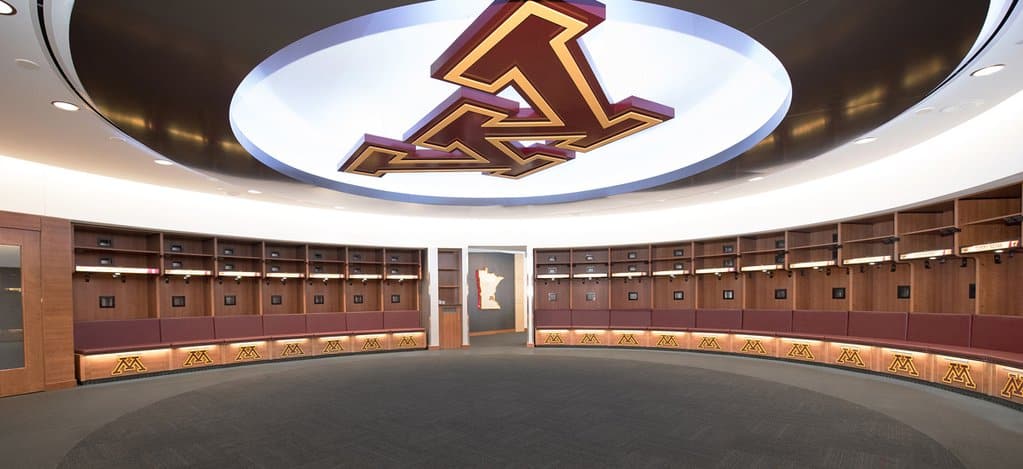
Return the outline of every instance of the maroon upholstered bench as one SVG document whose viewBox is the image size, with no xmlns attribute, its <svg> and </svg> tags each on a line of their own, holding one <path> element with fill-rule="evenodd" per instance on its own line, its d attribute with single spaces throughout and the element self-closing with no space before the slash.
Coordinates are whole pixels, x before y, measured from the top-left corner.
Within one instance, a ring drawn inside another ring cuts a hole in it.
<svg viewBox="0 0 1023 469">
<path fill-rule="evenodd" d="M 897 340 L 907 340 L 908 313 L 900 312 L 850 311 L 848 317 L 848 336 L 856 337 Z"/>
<path fill-rule="evenodd" d="M 218 339 L 231 340 L 263 340 L 267 338 L 264 335 L 262 317 L 258 315 L 246 315 L 242 316 L 218 316 L 214 317 L 214 324 L 215 334 Z"/>
<path fill-rule="evenodd" d="M 348 331 L 347 320 L 346 321 L 347 313 L 336 312 L 332 313 L 307 313 L 307 330 L 312 335 L 328 335 L 346 332 Z"/>
<path fill-rule="evenodd" d="M 696 312 L 696 328 L 710 330 L 734 330 L 741 329 L 742 325 L 742 310 L 697 309 Z"/>
<path fill-rule="evenodd" d="M 678 329 L 686 329 L 695 327 L 696 323 L 695 316 L 695 311 L 691 309 L 685 309 L 681 310 L 653 310 L 651 313 L 651 328 Z"/>
<path fill-rule="evenodd" d="M 919 313 L 910 313 L 908 319 L 908 325 L 907 340 L 911 342 L 935 344 L 964 347 L 969 347 L 971 343 L 972 321 L 972 314 Z"/>
<path fill-rule="evenodd" d="M 121 351 L 163 347 L 160 334 L 160 319 L 135 319 L 126 320 L 76 321 L 74 327 L 75 352 L 84 354 L 113 353 Z"/>
<path fill-rule="evenodd" d="M 383 329 L 394 330 L 401 329 L 405 330 L 412 329 L 422 329 L 421 316 L 420 311 L 410 310 L 400 310 L 396 311 L 383 311 Z"/>
<path fill-rule="evenodd" d="M 742 316 L 742 330 L 747 331 L 780 332 L 792 332 L 792 310 L 744 310 Z"/>
<path fill-rule="evenodd" d="M 378 331 L 384 330 L 384 316 L 382 311 L 375 311 L 373 312 L 349 312 L 346 319 L 349 330 L 361 332 Z"/>
<path fill-rule="evenodd" d="M 610 328 L 648 328 L 651 324 L 651 310 L 647 309 L 629 309 L 627 310 L 610 310 L 609 314 L 610 324 Z"/>
<path fill-rule="evenodd" d="M 160 327 L 161 341 L 165 344 L 176 346 L 182 346 L 212 343 L 218 342 L 215 335 L 214 322 L 214 317 L 194 317 L 166 318 L 160 319 Z"/>
<path fill-rule="evenodd" d="M 609 310 L 577 310 L 573 309 L 571 312 L 572 326 L 577 327 L 608 328 L 610 324 L 610 317 Z"/>
<path fill-rule="evenodd" d="M 848 311 L 808 310 L 794 310 L 792 317 L 792 332 L 798 334 L 822 336 L 843 336 L 847 335 L 848 329 Z"/>
<path fill-rule="evenodd" d="M 985 349 L 1015 353 L 1023 353 L 1023 317 L 1010 316 L 974 315 L 972 325 L 971 344 L 973 348 Z"/>
<path fill-rule="evenodd" d="M 273 315 L 263 315 L 263 334 L 274 339 L 285 339 L 303 337 L 307 336 L 306 319 L 305 315 L 301 314 L 273 314 Z"/>
<path fill-rule="evenodd" d="M 571 327 L 571 310 L 558 310 L 538 310 L 534 311 L 534 323 L 535 327 Z"/>
</svg>

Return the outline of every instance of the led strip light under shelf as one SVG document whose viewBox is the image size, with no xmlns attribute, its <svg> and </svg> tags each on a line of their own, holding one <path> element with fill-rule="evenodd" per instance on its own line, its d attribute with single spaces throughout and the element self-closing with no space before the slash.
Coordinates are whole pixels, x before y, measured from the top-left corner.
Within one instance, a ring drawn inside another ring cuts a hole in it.
<svg viewBox="0 0 1023 469">
<path fill-rule="evenodd" d="M 992 251 L 1015 248 L 1019 247 L 1020 242 L 1017 240 L 1010 240 L 1012 241 L 1007 241 L 969 246 L 961 248 L 960 252 L 963 254 L 985 252 Z"/>
<path fill-rule="evenodd" d="M 921 251 L 904 254 L 899 255 L 900 260 L 907 260 L 927 258 L 932 258 L 951 255 L 952 253 L 952 249 L 937 249 L 939 250 Z"/>
<path fill-rule="evenodd" d="M 780 264 L 769 264 L 767 265 L 763 265 L 745 266 L 741 268 L 741 272 L 748 272 L 769 271 L 784 269 L 784 265 Z"/>
<path fill-rule="evenodd" d="M 135 267 L 91 266 L 75 266 L 75 272 L 92 273 L 130 274 L 144 274 L 146 275 L 159 274 L 161 270 L 157 268 Z"/>
<path fill-rule="evenodd" d="M 888 255 L 883 256 L 879 256 L 865 257 L 843 260 L 843 264 L 851 265 L 866 264 L 876 263 L 883 262 L 887 262 L 892 260 L 892 256 Z"/>
</svg>

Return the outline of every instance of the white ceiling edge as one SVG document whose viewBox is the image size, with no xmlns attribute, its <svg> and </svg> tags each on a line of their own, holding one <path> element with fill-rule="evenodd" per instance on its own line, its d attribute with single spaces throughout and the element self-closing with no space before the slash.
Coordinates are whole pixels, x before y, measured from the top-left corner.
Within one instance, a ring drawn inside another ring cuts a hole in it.
<svg viewBox="0 0 1023 469">
<path fill-rule="evenodd" d="M 259 201 L 253 198 L 220 196 L 107 177 L 0 156 L 0 209 L 85 221 L 158 229 L 298 241 L 419 247 L 447 245 L 528 245 L 532 247 L 624 244 L 712 238 L 810 225 L 884 211 L 946 196 L 1010 177 L 1023 180 L 1023 102 L 1022 91 L 979 116 L 932 139 L 882 159 L 840 173 L 757 194 L 649 212 L 621 212 L 610 215 L 504 220 L 486 220 L 469 218 L 413 217 L 328 210 Z"/>
<path fill-rule="evenodd" d="M 203 173 L 178 166 L 154 170 L 154 153 L 147 148 L 109 141 L 107 137 L 124 134 L 87 109 L 75 113 L 61 113 L 48 106 L 52 99 L 74 100 L 72 91 L 51 64 L 31 14 L 21 14 L 5 19 L 0 32 L 0 64 L 7 86 L 0 89 L 0 102 L 4 102 L 5 126 L 0 127 L 0 154 L 77 171 L 78 179 L 64 181 L 71 186 L 100 174 L 139 182 L 138 190 L 188 190 L 208 197 L 219 207 L 257 203 L 254 199 L 269 201 L 276 210 L 316 210 L 314 219 L 328 217 L 327 213 L 357 214 L 369 221 L 381 216 L 401 220 L 405 217 L 466 228 L 465 233 L 497 233 L 503 229 L 519 245 L 519 225 L 548 224 L 567 226 L 571 233 L 579 233 L 578 226 L 593 226 L 591 235 L 583 237 L 599 244 L 685 239 L 700 236 L 688 220 L 671 225 L 659 220 L 696 213 L 694 220 L 700 220 L 699 211 L 722 204 L 751 199 L 792 188 L 805 188 L 804 182 L 830 177 L 899 153 L 985 112 L 1023 87 L 1023 67 L 1019 66 L 1023 48 L 1016 44 L 1023 36 L 1018 11 L 998 35 L 965 72 L 989 63 L 1006 63 L 1010 66 L 1000 74 L 976 79 L 963 72 L 919 105 L 877 130 L 882 139 L 872 144 L 859 146 L 846 145 L 816 159 L 770 172 L 765 180 L 749 184 L 744 179 L 669 191 L 630 194 L 586 202 L 544 206 L 508 207 L 440 207 L 388 202 L 287 183 L 268 183 L 222 176 L 212 179 Z M 1020 170 L 984 173 L 987 180 L 969 171 L 973 152 L 967 151 L 950 167 L 968 173 L 936 189 L 909 192 L 873 207 L 843 207 L 840 200 L 830 216 L 808 214 L 798 223 L 757 224 L 772 229 L 885 210 L 941 196 L 1018 173 Z M 101 207 L 92 207 L 75 216 L 75 211 L 59 210 L 67 217 L 127 225 L 156 226 L 132 215 L 122 219 L 105 215 Z M 0 203 L 28 207 L 27 213 L 42 213 L 64 205 L 34 205 L 24 194 Z M 619 218 L 639 221 L 632 226 L 664 226 L 643 236 L 623 231 Z M 705 232 L 715 236 L 728 233 L 754 232 L 754 225 L 729 230 L 712 222 Z M 958 105 L 958 112 L 914 115 L 914 109 L 924 106 L 944 107 Z M 38 62 L 44 69 L 32 72 L 15 68 L 12 60 L 24 57 Z M 576 241 L 558 241 L 549 236 L 528 236 L 553 245 L 573 245 Z M 189 216 L 172 210 L 166 216 L 187 225 Z M 397 220 L 393 224 L 373 222 L 372 226 L 395 227 L 409 224 Z M 57 186 L 46 191 L 58 200 L 64 188 Z M 31 11 L 28 0 L 20 0 L 19 12 Z M 259 196 L 244 194 L 251 187 L 265 192 Z M 225 225 L 221 233 L 245 234 Z M 321 222 L 300 221 L 299 226 L 320 226 Z M 0 165 L 3 174 L 17 174 L 8 171 L 9 161 Z M 217 196 L 223 193 L 241 194 L 238 198 Z M 151 212 L 144 203 L 135 208 Z M 183 226 L 177 229 L 211 231 Z M 1006 142 L 1018 149 L 1020 141 Z M 344 205 L 343 213 L 330 208 Z M 367 236 L 367 242 L 375 242 L 376 236 Z M 448 239 L 440 232 L 433 238 Z M 896 181 L 891 190 L 901 188 Z M 88 191 L 78 194 L 88 199 Z M 745 207 L 737 213 L 753 211 Z M 861 182 L 872 188 L 874 182 Z M 571 223 L 561 223 L 568 216 Z"/>
</svg>

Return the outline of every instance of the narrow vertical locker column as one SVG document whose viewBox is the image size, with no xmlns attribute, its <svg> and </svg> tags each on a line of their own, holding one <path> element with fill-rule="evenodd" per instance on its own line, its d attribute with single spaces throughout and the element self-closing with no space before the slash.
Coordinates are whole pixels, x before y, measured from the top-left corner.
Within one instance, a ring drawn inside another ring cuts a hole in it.
<svg viewBox="0 0 1023 469">
<path fill-rule="evenodd" d="M 306 275 L 306 247 L 301 245 L 266 242 L 264 247 L 263 260 L 264 283 L 261 296 L 264 315 L 294 314 L 301 314 L 305 312 L 303 281 Z"/>
<path fill-rule="evenodd" d="M 462 288 L 463 280 L 461 267 L 462 263 L 462 249 L 452 249 L 440 248 L 438 252 L 438 281 L 439 332 L 440 338 L 439 345 L 441 349 L 457 349 L 462 347 L 462 300 L 463 296 Z"/>
<path fill-rule="evenodd" d="M 987 315 L 1023 315 L 1023 289 L 1018 288 L 1023 277 L 1023 266 L 1018 257 L 1022 240 L 1021 225 L 1023 221 L 1023 204 L 1021 200 L 1021 185 L 1014 185 L 969 196 L 956 200 L 956 212 L 960 231 L 957 244 L 961 255 L 974 258 L 976 265 L 976 313 Z"/>
<path fill-rule="evenodd" d="M 793 274 L 794 310 L 825 311 L 847 311 L 849 307 L 849 277 L 846 270 L 838 267 L 840 247 L 837 224 L 829 224 L 787 231 L 788 267 Z"/>
<path fill-rule="evenodd" d="M 737 238 L 725 238 L 694 243 L 694 271 L 698 278 L 697 308 L 737 310 L 742 308 L 743 283 L 739 275 L 739 260 Z"/>
<path fill-rule="evenodd" d="M 305 303 L 307 313 L 344 313 L 343 291 L 345 274 L 346 254 L 344 247 L 317 245 L 309 245 L 308 250 L 308 274 Z"/>
<path fill-rule="evenodd" d="M 953 200 L 943 203 L 921 207 L 896 213 L 896 233 L 899 239 L 896 245 L 899 260 L 911 264 L 911 288 L 910 311 L 922 313 L 972 313 L 975 308 L 974 301 L 970 296 L 976 270 L 975 263 L 955 258 L 955 234 L 959 231 L 956 226 Z"/>
<path fill-rule="evenodd" d="M 263 243 L 258 241 L 220 238 L 217 242 L 216 264 L 216 277 L 214 287 L 213 307 L 215 316 L 248 316 L 261 314 L 260 282 L 263 275 L 263 265 L 262 261 Z"/>
<path fill-rule="evenodd" d="M 168 233 L 164 235 L 162 250 L 163 260 L 162 283 L 159 296 L 160 318 L 208 317 L 213 315 L 212 295 L 211 290 L 214 271 L 214 241 L 212 237 L 200 237 Z"/>
<path fill-rule="evenodd" d="M 743 274 L 744 309 L 765 310 L 793 310 L 794 299 L 791 276 L 785 271 L 787 246 L 785 232 L 777 232 L 739 238 L 739 250 L 742 261 L 740 270 Z"/>
</svg>

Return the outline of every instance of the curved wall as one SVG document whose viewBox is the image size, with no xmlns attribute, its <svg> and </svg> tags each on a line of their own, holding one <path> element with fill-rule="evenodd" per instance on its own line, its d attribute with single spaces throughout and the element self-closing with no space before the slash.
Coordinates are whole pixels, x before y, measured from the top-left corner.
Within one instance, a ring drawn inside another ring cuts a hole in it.
<svg viewBox="0 0 1023 469">
<path fill-rule="evenodd" d="M 1023 171 L 1023 138 L 1017 130 L 1023 127 L 1023 93 L 1018 93 L 988 111 L 932 139 L 873 162 L 825 177 L 807 181 L 790 180 L 783 170 L 758 183 L 766 189 L 756 195 L 727 199 L 727 191 L 717 196 L 723 199 L 657 210 L 637 206 L 635 212 L 557 217 L 498 219 L 411 217 L 321 209 L 263 202 L 250 197 L 232 197 L 192 192 L 82 173 L 0 156 L 0 209 L 91 222 L 180 231 L 301 241 L 402 246 L 527 245 L 534 247 L 624 244 L 707 238 L 780 229 L 827 222 L 911 205 L 971 190 L 979 186 L 1018 180 Z M 805 164 L 842 165 L 843 147 Z"/>
</svg>

